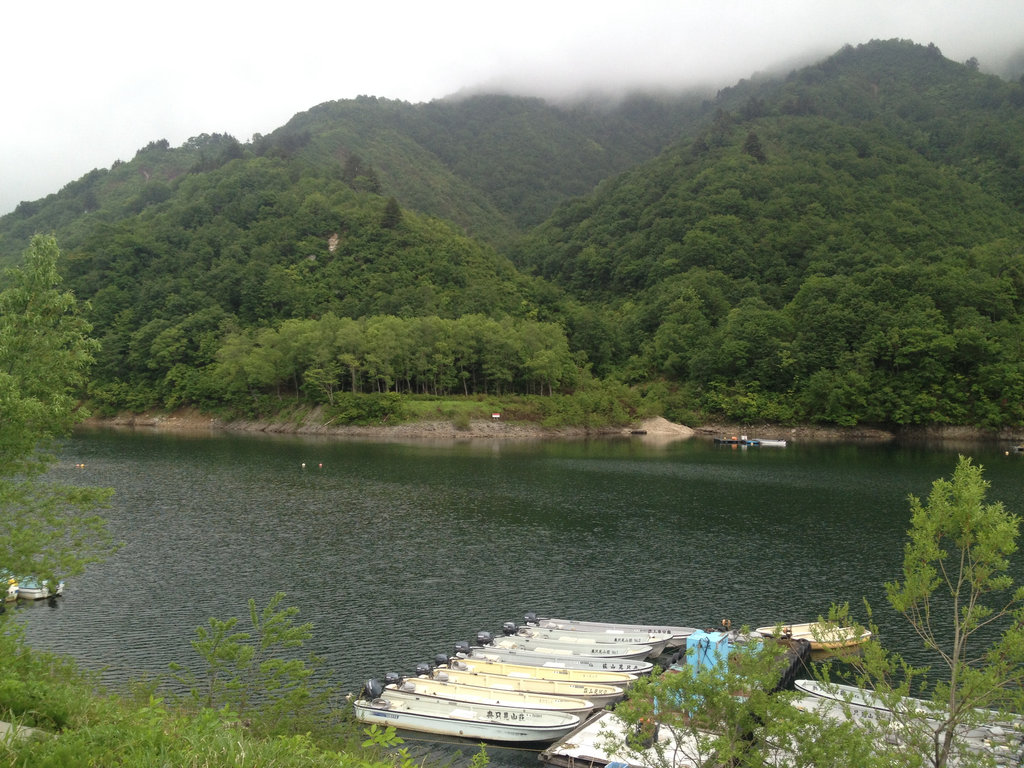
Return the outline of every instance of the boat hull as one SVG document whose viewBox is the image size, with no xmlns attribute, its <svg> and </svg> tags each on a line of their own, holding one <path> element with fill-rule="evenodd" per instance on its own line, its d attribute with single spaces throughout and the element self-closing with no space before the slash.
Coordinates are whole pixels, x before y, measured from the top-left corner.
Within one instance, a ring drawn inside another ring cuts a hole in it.
<svg viewBox="0 0 1024 768">
<path fill-rule="evenodd" d="M 550 641 L 562 644 L 629 646 L 649 646 L 651 650 L 648 656 L 657 656 L 662 654 L 675 635 L 668 633 L 639 632 L 629 633 L 621 631 L 602 631 L 568 630 L 546 627 L 524 626 L 518 628 L 514 636 L 540 641 Z"/>
<path fill-rule="evenodd" d="M 548 617 L 538 617 L 528 614 L 526 618 L 526 626 L 532 626 L 569 631 L 643 633 L 652 634 L 667 634 L 671 636 L 667 644 L 669 648 L 684 646 L 687 638 L 697 629 L 692 627 L 671 626 L 648 624 L 637 624 L 589 621 Z"/>
<path fill-rule="evenodd" d="M 654 654 L 651 645 L 620 645 L 612 643 L 597 643 L 563 642 L 541 638 L 504 636 L 500 638 L 495 638 L 490 644 L 482 647 L 525 651 L 546 655 L 579 657 L 588 659 L 629 660 L 641 661 Z"/>
<path fill-rule="evenodd" d="M 362 722 L 427 733 L 494 742 L 515 743 L 550 743 L 566 735 L 579 725 L 580 719 L 577 715 L 512 708 L 477 706 L 459 702 L 443 702 L 393 698 L 386 695 L 371 701 L 359 700 L 354 703 L 355 717 Z"/>
<path fill-rule="evenodd" d="M 453 659 L 448 666 L 459 671 L 482 672 L 492 674 L 500 674 L 523 679 L 565 680 L 580 683 L 594 683 L 604 685 L 614 685 L 621 688 L 626 687 L 637 679 L 637 674 L 611 670 L 598 670 L 546 665 L 530 665 L 477 656 Z"/>
<path fill-rule="evenodd" d="M 809 642 L 812 650 L 835 650 L 858 646 L 868 641 L 871 636 L 871 632 L 867 630 L 858 630 L 852 627 L 837 627 L 818 622 L 810 622 L 799 624 L 781 624 L 781 637 L 791 639 L 803 639 Z M 774 636 L 777 628 L 773 626 L 764 626 L 756 629 L 755 633 L 768 637 Z"/>
<path fill-rule="evenodd" d="M 401 683 L 387 685 L 385 691 L 388 697 L 432 698 L 447 701 L 463 702 L 492 707 L 511 707 L 554 712 L 566 712 L 583 718 L 590 714 L 596 707 L 589 699 L 557 697 L 559 696 L 497 689 L 431 678 L 417 677 L 404 679 Z"/>
<path fill-rule="evenodd" d="M 901 723 L 901 728 L 906 728 L 909 723 L 918 722 L 931 737 L 944 723 L 948 714 L 944 707 L 931 701 L 909 697 L 899 697 L 889 700 L 894 706 L 887 705 L 886 699 L 871 690 L 843 684 L 821 684 L 817 680 L 794 680 L 794 688 L 805 696 L 805 702 L 814 702 L 813 706 L 834 717 L 868 718 L 882 721 L 894 719 Z M 988 753 L 1003 759 L 1009 754 L 1021 755 L 1024 719 L 990 710 L 977 709 L 970 721 L 957 728 L 957 738 L 961 744 L 953 750 L 964 749 L 973 753 Z M 997 760 L 996 764 L 1005 765 L 1003 761 Z"/>
<path fill-rule="evenodd" d="M 64 589 L 64 582 L 59 582 L 54 592 L 51 592 L 47 584 L 38 582 L 34 580 L 22 580 L 17 582 L 17 599 L 22 600 L 39 600 L 48 598 L 52 596 L 62 596 Z"/>
<path fill-rule="evenodd" d="M 620 687 L 609 684 L 575 682 L 568 680 L 553 680 L 538 678 L 524 678 L 507 675 L 439 667 L 431 672 L 433 678 L 489 688 L 499 691 L 518 691 L 584 699 L 591 702 L 595 708 L 601 708 L 621 700 L 625 695 L 625 691 Z"/>
<path fill-rule="evenodd" d="M 473 648 L 469 656 L 490 660 L 532 666 L 599 671 L 611 671 L 638 675 L 649 674 L 653 669 L 654 663 L 622 658 L 601 658 L 578 656 L 566 656 L 522 649 L 512 649 L 489 646 Z"/>
</svg>

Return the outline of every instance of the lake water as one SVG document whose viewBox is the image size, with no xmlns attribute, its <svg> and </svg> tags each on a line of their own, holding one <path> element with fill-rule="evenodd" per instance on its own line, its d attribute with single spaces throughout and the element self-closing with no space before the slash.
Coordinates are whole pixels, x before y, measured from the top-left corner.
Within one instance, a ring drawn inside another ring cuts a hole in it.
<svg viewBox="0 0 1024 768">
<path fill-rule="evenodd" d="M 640 438 L 511 442 L 494 440 L 383 442 L 322 438 L 89 431 L 69 439 L 54 473 L 64 481 L 115 488 L 116 498 L 105 516 L 124 549 L 67 584 L 66 596 L 53 608 L 43 602 L 18 609 L 32 645 L 72 655 L 114 685 L 142 675 L 166 675 L 169 662 L 195 665 L 190 642 L 210 616 L 246 618 L 249 597 L 262 606 L 279 589 L 315 629 L 305 649 L 322 657 L 335 683 L 355 692 L 366 678 L 405 671 L 485 629 L 499 634 L 503 621 L 520 620 L 526 611 L 577 618 L 713 627 L 724 618 L 753 626 L 815 619 L 834 602 L 848 602 L 862 619 L 864 597 L 874 606 L 885 644 L 914 656 L 916 643 L 885 602 L 883 583 L 899 576 L 911 494 L 926 496 L 934 479 L 950 476 L 960 451 L 984 465 L 992 500 L 1024 515 L 1024 456 L 1003 454 L 1004 445 L 792 444 L 785 448 L 733 448 L 698 439 L 657 444 Z"/>
</svg>

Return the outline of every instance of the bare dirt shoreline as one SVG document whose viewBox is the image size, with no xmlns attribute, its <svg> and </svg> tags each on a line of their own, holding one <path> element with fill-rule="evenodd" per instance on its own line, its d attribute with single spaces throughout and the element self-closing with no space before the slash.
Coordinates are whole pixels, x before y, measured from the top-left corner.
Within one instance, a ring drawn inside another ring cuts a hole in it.
<svg viewBox="0 0 1024 768">
<path fill-rule="evenodd" d="M 527 423 L 516 423 L 499 420 L 476 420 L 463 427 L 446 420 L 405 423 L 392 426 L 347 426 L 325 425 L 314 410 L 301 419 L 282 419 L 278 421 L 225 421 L 188 408 L 179 411 L 125 414 L 110 418 L 92 418 L 82 423 L 87 427 L 189 432 L 234 432 L 336 436 L 341 438 L 436 439 L 561 439 L 624 436 L 660 441 L 746 435 L 758 438 L 826 442 L 867 441 L 891 441 L 901 437 L 925 440 L 1004 441 L 1019 443 L 1024 439 L 1024 430 L 1005 430 L 998 433 L 970 427 L 941 427 L 904 430 L 899 433 L 870 427 L 825 427 L 810 425 L 788 426 L 765 424 L 706 424 L 693 428 L 656 417 L 622 428 L 589 429 L 585 428 L 550 428 Z"/>
</svg>

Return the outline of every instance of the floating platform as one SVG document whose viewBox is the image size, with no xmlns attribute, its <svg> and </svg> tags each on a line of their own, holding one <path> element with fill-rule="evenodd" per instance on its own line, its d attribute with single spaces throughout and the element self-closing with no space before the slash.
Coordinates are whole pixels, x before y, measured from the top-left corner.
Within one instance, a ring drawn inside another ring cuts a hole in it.
<svg viewBox="0 0 1024 768">
<path fill-rule="evenodd" d="M 645 768 L 649 766 L 662 764 L 661 759 L 675 768 L 697 768 L 697 764 L 685 757 L 687 748 L 693 749 L 691 754 L 700 754 L 692 735 L 676 733 L 666 725 L 659 726 L 656 739 L 642 755 L 642 761 L 636 762 L 638 756 L 634 755 L 630 758 L 623 754 L 608 753 L 604 746 L 610 739 L 618 743 L 624 743 L 626 734 L 626 724 L 611 711 L 606 710 L 600 712 L 540 754 L 539 758 L 541 762 L 561 768 L 602 768 L 613 765 L 617 768 Z M 658 758 L 661 750 L 663 758 Z"/>
</svg>

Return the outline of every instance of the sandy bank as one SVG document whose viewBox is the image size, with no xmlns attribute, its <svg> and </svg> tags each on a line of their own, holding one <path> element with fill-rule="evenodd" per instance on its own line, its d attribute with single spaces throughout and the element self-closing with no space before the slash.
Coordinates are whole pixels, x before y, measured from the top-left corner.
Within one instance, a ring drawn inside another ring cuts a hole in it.
<svg viewBox="0 0 1024 768">
<path fill-rule="evenodd" d="M 390 426 L 341 426 L 325 424 L 315 409 L 302 418 L 282 419 L 278 421 L 225 421 L 188 409 L 165 413 L 126 414 L 110 418 L 88 420 L 84 425 L 96 428 L 119 428 L 187 432 L 240 432 L 278 434 L 299 434 L 382 439 L 574 439 L 623 436 L 649 441 L 664 442 L 690 438 L 709 439 L 722 436 L 746 435 L 764 439 L 782 439 L 793 442 L 882 442 L 903 439 L 952 442 L 1003 441 L 1018 444 L 1024 441 L 1024 429 L 1004 430 L 998 433 L 971 427 L 937 427 L 906 429 L 899 433 L 871 427 L 784 426 L 769 424 L 740 425 L 725 423 L 706 424 L 693 428 L 657 417 L 621 428 L 590 429 L 569 427 L 551 428 L 528 423 L 516 423 L 499 420 L 475 420 L 466 425 L 457 426 L 450 421 L 441 420 L 406 423 Z"/>
</svg>

